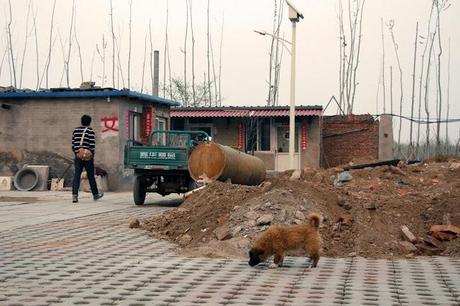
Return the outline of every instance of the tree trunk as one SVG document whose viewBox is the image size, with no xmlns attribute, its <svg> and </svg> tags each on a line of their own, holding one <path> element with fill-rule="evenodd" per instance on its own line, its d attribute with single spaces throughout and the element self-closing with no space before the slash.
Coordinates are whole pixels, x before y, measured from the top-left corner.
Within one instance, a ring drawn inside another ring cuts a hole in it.
<svg viewBox="0 0 460 306">
<path fill-rule="evenodd" d="M 211 45 L 210 47 L 211 42 L 210 33 L 210 0 L 208 0 L 207 5 L 207 82 L 208 90 L 209 102 L 209 106 L 212 106 L 212 102 L 211 83 L 211 78 L 210 80 L 211 71 L 210 73 L 211 67 L 210 51 Z"/>
<path fill-rule="evenodd" d="M 382 76 L 383 100 L 383 113 L 386 113 L 386 97 L 385 78 L 385 44 L 384 35 L 383 18 L 381 18 L 381 24 L 382 52 Z"/>
<path fill-rule="evenodd" d="M 26 28 L 25 33 L 24 46 L 21 63 L 20 73 L 19 88 L 22 88 L 23 73 L 24 63 L 26 55 L 28 39 L 29 35 L 29 19 L 31 8 L 31 0 L 29 0 L 26 19 Z"/>
<path fill-rule="evenodd" d="M 67 56 L 65 60 L 65 66 L 66 76 L 67 88 L 70 88 L 70 62 L 72 46 L 72 37 L 74 21 L 75 13 L 75 0 L 73 0 L 72 8 L 70 25 L 69 42 L 68 52 Z"/>
<path fill-rule="evenodd" d="M 115 58 L 116 57 L 115 50 L 116 49 L 115 42 L 115 37 L 113 19 L 113 0 L 110 0 L 110 15 L 111 25 L 112 45 L 112 87 L 115 88 L 115 65 L 116 67 Z"/>
<path fill-rule="evenodd" d="M 409 156 L 412 160 L 414 151 L 413 144 L 413 119 L 414 115 L 415 97 L 415 93 L 416 71 L 417 55 L 418 39 L 418 23 L 417 21 L 416 28 L 416 33 L 414 49 L 413 68 L 412 83 L 412 87 L 411 108 L 411 112 L 410 131 L 410 135 L 409 150 L 410 154 Z"/>
<path fill-rule="evenodd" d="M 12 16 L 12 11 L 11 0 L 9 0 L 9 20 L 7 24 L 7 29 L 9 45 L 10 57 L 10 65 L 12 73 L 12 84 L 16 89 L 17 87 L 16 71 L 15 66 L 15 61 L 13 53 L 14 53 L 13 49 L 12 36 L 11 32 Z"/>
<path fill-rule="evenodd" d="M 190 0 L 189 4 L 190 16 L 190 26 L 192 42 L 192 54 L 191 58 L 192 64 L 191 62 L 192 76 L 192 96 L 193 106 L 197 106 L 197 96 L 195 84 L 195 78 L 196 80 L 195 71 L 195 41 L 193 23 L 193 13 L 192 4 L 193 0 Z"/>
<path fill-rule="evenodd" d="M 133 1 L 131 0 L 129 2 L 129 41 L 128 54 L 127 81 L 128 89 L 131 89 L 130 74 L 131 76 L 131 62 L 132 42 L 132 7 Z"/>
</svg>

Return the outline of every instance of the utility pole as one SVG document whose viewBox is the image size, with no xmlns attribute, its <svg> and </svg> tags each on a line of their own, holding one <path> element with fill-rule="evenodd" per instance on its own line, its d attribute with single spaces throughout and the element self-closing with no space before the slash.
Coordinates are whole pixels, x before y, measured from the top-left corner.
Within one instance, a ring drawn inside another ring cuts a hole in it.
<svg viewBox="0 0 460 306">
<path fill-rule="evenodd" d="M 295 162 L 295 98 L 295 80 L 296 48 L 296 25 L 300 20 L 300 18 L 304 18 L 302 14 L 287 0 L 285 1 L 289 7 L 289 19 L 292 24 L 292 35 L 291 64 L 291 75 L 290 98 L 290 108 L 289 131 L 289 169 L 297 170 L 298 166 Z"/>
</svg>

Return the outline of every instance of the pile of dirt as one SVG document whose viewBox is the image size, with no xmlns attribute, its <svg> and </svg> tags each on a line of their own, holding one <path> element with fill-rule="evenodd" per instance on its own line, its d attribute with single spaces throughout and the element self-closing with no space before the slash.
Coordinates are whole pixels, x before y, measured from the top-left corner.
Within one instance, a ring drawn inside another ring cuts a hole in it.
<svg viewBox="0 0 460 306">
<path fill-rule="evenodd" d="M 339 168 L 325 170 L 303 169 L 300 179 L 291 179 L 292 172 L 286 172 L 268 179 L 261 186 L 253 187 L 214 182 L 187 198 L 181 206 L 156 216 L 141 221 L 141 227 L 150 232 L 152 236 L 176 242 L 180 247 L 180 252 L 190 256 L 235 257 L 246 256 L 249 247 L 255 237 L 273 224 L 303 224 L 309 212 L 318 212 L 325 218 L 320 230 L 323 240 L 323 255 L 331 257 L 354 256 L 381 258 L 436 254 L 450 256 L 460 256 L 460 238 L 442 242 L 436 247 L 425 240 L 431 225 L 440 225 L 447 220 L 454 225 L 460 225 L 460 163 L 452 160 L 447 162 L 432 162 L 412 165 L 384 166 L 346 172 Z M 415 236 L 418 241 L 407 242 L 400 229 L 405 225 Z M 342 183 L 336 180 L 344 175 L 351 174 L 350 180 Z"/>
</svg>

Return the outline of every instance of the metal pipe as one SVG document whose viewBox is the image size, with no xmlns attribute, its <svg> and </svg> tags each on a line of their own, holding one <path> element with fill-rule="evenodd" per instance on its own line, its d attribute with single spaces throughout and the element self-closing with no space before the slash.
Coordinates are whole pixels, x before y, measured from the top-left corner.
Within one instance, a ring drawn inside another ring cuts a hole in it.
<svg viewBox="0 0 460 306">
<path fill-rule="evenodd" d="M 296 69 L 295 71 L 296 57 L 296 21 L 292 20 L 292 37 L 291 60 L 291 73 L 290 96 L 290 107 L 289 130 L 289 169 L 297 169 L 298 167 L 295 162 L 295 85 L 296 87 L 295 81 Z"/>
<path fill-rule="evenodd" d="M 261 183 L 265 180 L 266 172 L 266 167 L 262 160 L 256 157 L 244 153 L 229 147 L 212 142 L 208 143 L 202 143 L 193 150 L 188 161 L 188 166 L 191 177 L 196 181 L 203 180 L 208 180 L 213 181 L 217 180 L 225 182 L 230 179 L 232 183 L 246 185 L 257 185 Z"/>
</svg>

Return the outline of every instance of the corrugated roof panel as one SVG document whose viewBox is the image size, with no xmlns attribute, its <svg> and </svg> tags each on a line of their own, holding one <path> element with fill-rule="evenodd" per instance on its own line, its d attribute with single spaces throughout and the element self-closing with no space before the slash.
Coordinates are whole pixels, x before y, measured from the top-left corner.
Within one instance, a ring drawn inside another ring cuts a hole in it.
<svg viewBox="0 0 460 306">
<path fill-rule="evenodd" d="M 171 109 L 171 117 L 180 118 L 189 118 L 212 117 L 289 117 L 289 109 L 277 109 L 269 110 L 265 109 L 257 110 L 246 110 L 242 109 L 238 110 L 230 110 L 226 109 L 218 110 L 189 110 Z M 296 109 L 296 116 L 322 116 L 322 110 Z"/>
</svg>

